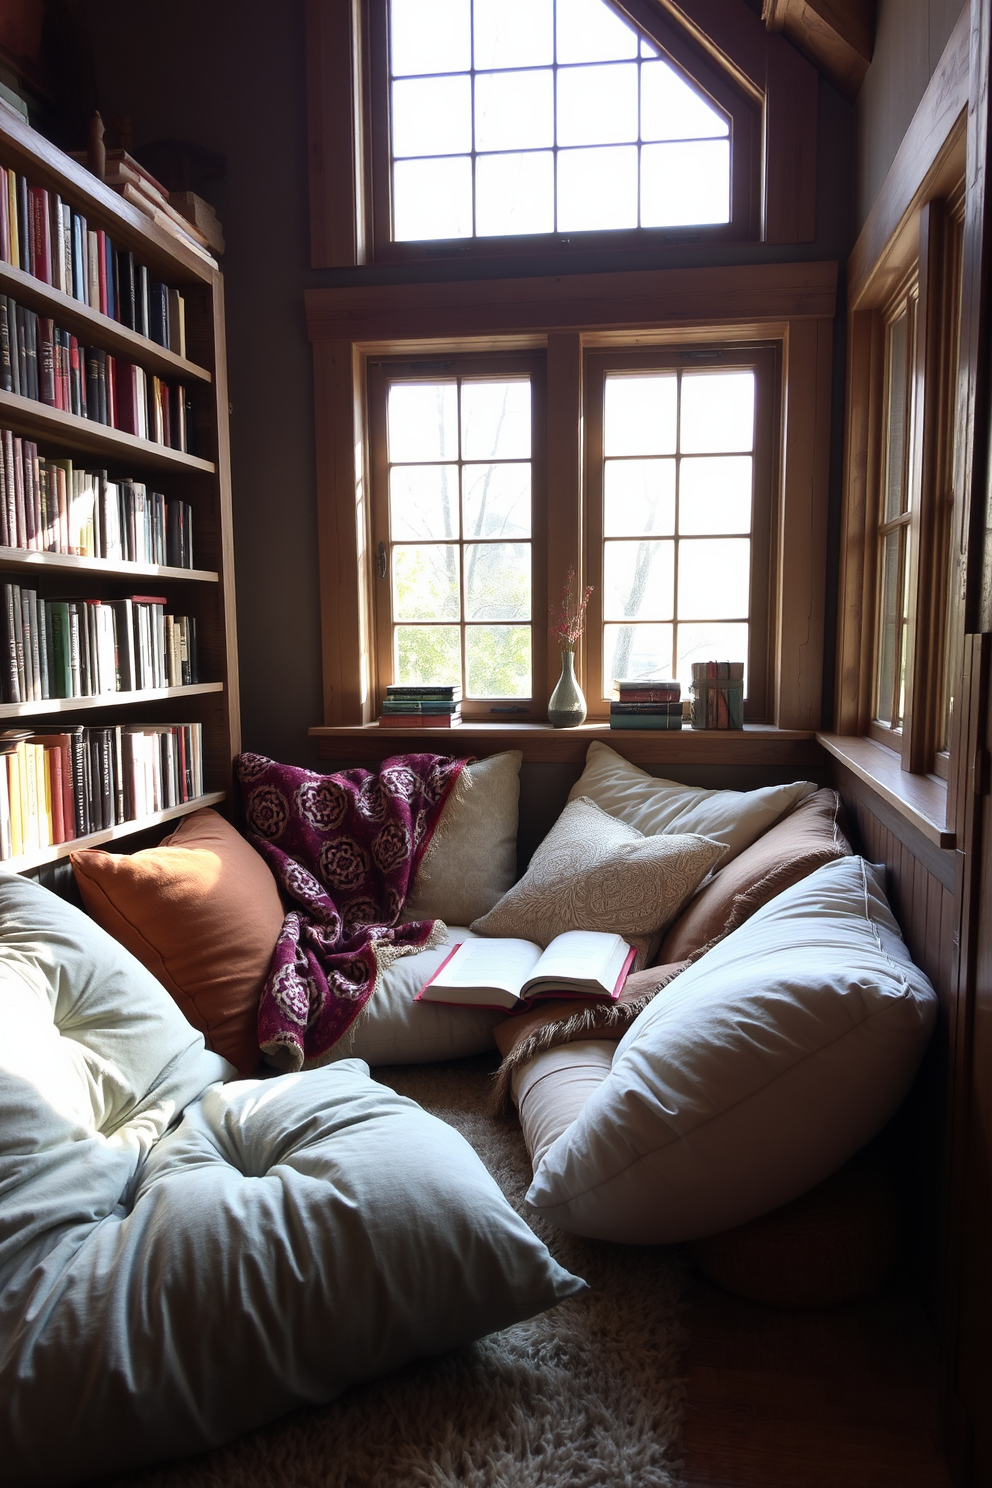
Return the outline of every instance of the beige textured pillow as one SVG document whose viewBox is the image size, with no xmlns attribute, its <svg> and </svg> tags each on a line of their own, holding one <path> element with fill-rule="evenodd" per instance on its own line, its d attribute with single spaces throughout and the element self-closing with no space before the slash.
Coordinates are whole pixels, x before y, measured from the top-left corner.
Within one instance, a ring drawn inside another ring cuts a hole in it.
<svg viewBox="0 0 992 1488">
<path fill-rule="evenodd" d="M 403 910 L 404 920 L 440 919 L 448 924 L 467 925 L 490 910 L 516 879 L 516 851 L 521 751 L 507 751 L 473 763 L 463 768 L 447 800 L 431 840 L 420 863 Z"/>
<path fill-rule="evenodd" d="M 536 851 L 524 876 L 503 897 L 493 909 L 470 926 L 481 935 L 521 937 L 545 946 L 559 934 L 574 929 L 610 931 L 619 934 L 638 950 L 640 966 L 656 945 L 659 934 L 726 850 L 723 845 L 701 836 L 677 833 L 648 838 L 583 797 L 569 803 Z"/>
</svg>

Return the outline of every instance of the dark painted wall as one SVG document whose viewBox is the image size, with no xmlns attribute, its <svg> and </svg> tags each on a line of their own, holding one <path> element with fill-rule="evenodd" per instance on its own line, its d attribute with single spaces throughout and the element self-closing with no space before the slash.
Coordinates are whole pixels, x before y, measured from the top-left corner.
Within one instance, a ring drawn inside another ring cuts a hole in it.
<svg viewBox="0 0 992 1488">
<path fill-rule="evenodd" d="M 181 137 L 225 154 L 227 178 L 205 190 L 221 217 L 228 246 L 223 263 L 226 282 L 244 737 L 246 747 L 300 763 L 315 759 L 305 730 L 322 719 L 314 482 L 312 385 L 302 297 L 306 286 L 376 279 L 441 277 L 445 270 L 435 262 L 419 270 L 311 272 L 309 256 L 302 3 L 298 0 L 172 0 L 166 11 L 127 0 L 89 0 L 84 10 L 93 55 L 99 105 L 106 118 L 125 113 L 133 118 L 136 147 L 158 138 Z M 851 244 L 851 175 L 854 111 L 827 83 L 819 83 L 818 237 L 815 243 L 775 249 L 688 249 L 612 260 L 594 252 L 578 259 L 478 268 L 456 265 L 459 276 L 600 269 L 800 258 L 845 260 Z M 838 339 L 834 469 L 839 471 L 842 342 Z"/>
</svg>

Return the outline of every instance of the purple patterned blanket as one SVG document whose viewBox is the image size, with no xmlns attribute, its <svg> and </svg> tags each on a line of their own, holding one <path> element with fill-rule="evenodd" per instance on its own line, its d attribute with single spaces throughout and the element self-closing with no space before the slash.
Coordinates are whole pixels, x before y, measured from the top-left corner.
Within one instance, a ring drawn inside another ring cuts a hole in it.
<svg viewBox="0 0 992 1488">
<path fill-rule="evenodd" d="M 425 754 L 396 756 L 384 761 L 378 773 L 355 769 L 324 775 L 245 752 L 235 762 L 245 807 L 249 839 L 268 863 L 291 906 L 279 936 L 259 1005 L 258 1042 L 269 1062 L 288 1072 L 318 1063 L 352 1023 L 373 994 L 382 972 L 393 959 L 439 944 L 444 932 L 438 921 L 397 923 L 409 888 L 449 792 L 466 761 Z"/>
</svg>

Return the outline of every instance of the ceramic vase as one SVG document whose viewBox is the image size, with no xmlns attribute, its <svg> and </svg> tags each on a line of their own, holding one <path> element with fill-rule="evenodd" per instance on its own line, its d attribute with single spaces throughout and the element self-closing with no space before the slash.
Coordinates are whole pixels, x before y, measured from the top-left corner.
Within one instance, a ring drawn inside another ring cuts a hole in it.
<svg viewBox="0 0 992 1488">
<path fill-rule="evenodd" d="M 550 697 L 548 708 L 548 720 L 556 728 L 579 726 L 585 721 L 587 712 L 585 699 L 576 679 L 574 666 L 575 660 L 574 653 L 563 649 L 561 653 L 562 670 L 561 675 Z"/>
</svg>

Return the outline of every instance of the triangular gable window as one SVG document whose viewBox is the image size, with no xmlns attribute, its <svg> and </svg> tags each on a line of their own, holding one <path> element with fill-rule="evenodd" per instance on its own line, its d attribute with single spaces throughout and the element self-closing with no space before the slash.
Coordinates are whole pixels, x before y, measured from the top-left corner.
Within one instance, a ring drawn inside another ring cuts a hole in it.
<svg viewBox="0 0 992 1488">
<path fill-rule="evenodd" d="M 747 196 L 733 175 L 748 175 L 747 108 L 703 63 L 692 76 L 606 0 L 388 0 L 387 34 L 389 181 L 392 243 L 727 226 L 748 212 Z"/>
</svg>

